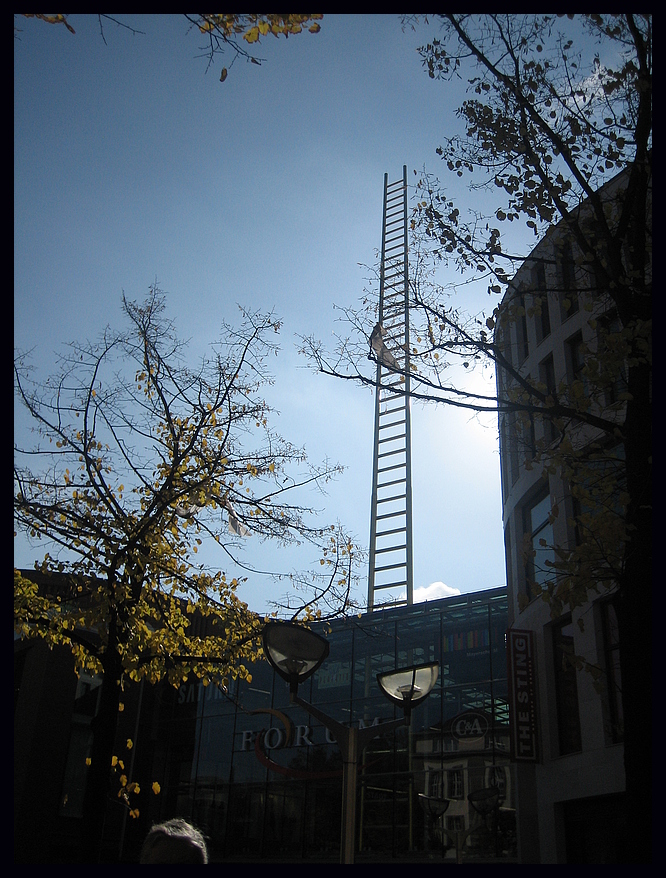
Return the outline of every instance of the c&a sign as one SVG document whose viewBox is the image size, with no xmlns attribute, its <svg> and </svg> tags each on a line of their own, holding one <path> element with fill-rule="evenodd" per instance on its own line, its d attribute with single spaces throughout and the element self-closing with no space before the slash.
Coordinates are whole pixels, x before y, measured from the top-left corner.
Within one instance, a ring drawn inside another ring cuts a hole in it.
<svg viewBox="0 0 666 878">
<path fill-rule="evenodd" d="M 485 741 L 485 737 L 489 729 L 489 722 L 484 712 L 473 710 L 468 710 L 458 715 L 451 720 L 451 733 L 454 738 L 460 742 L 464 742 L 467 744 L 475 744 L 483 748 Z"/>
</svg>

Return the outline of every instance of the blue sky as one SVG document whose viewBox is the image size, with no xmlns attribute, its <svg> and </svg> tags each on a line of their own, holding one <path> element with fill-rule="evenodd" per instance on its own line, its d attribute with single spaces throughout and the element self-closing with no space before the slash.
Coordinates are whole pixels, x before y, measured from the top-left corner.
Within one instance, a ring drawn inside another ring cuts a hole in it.
<svg viewBox="0 0 666 878">
<path fill-rule="evenodd" d="M 327 521 L 341 520 L 366 547 L 369 535 L 374 399 L 369 391 L 311 373 L 297 351 L 297 336 L 313 333 L 329 344 L 339 315 L 332 306 L 354 307 L 363 295 L 365 272 L 380 245 L 383 176 L 398 180 L 406 163 L 411 184 L 416 168 L 444 172 L 434 150 L 458 126 L 455 110 L 464 96 L 464 82 L 440 83 L 429 80 L 415 51 L 434 31 L 403 32 L 396 15 L 324 16 L 320 34 L 268 41 L 259 52 L 267 60 L 260 66 L 235 62 L 225 83 L 219 83 L 221 58 L 208 73 L 198 50 L 203 41 L 181 16 L 125 16 L 144 36 L 106 24 L 104 45 L 95 16 L 72 16 L 76 34 L 32 20 L 16 21 L 22 31 L 15 43 L 15 258 L 14 347 L 33 350 L 32 360 L 43 375 L 53 370 L 57 348 L 68 341 L 96 337 L 106 324 L 119 325 L 121 294 L 140 301 L 156 277 L 168 295 L 169 314 L 197 357 L 214 341 L 223 319 L 235 321 L 237 303 L 252 309 L 273 309 L 283 321 L 280 355 L 273 368 L 276 380 L 267 397 L 280 414 L 273 423 L 286 438 L 305 447 L 312 462 L 329 458 L 348 467 L 326 496 L 309 497 Z M 462 412 L 413 406 L 414 583 L 417 590 L 438 582 L 463 593 L 505 584 L 496 418 L 480 420 Z M 244 542 L 245 562 L 287 571 L 305 567 L 314 560 L 307 548 L 285 554 L 252 538 Z M 250 577 L 241 594 L 255 610 L 264 610 L 277 591 L 266 578 Z M 484 288 L 467 290 L 457 304 L 474 314 L 490 304 Z M 30 567 L 41 551 L 17 539 L 14 564 Z M 458 181 L 450 191 L 464 208 L 468 193 Z M 14 432 L 21 437 L 25 421 L 18 415 Z M 205 560 L 227 567 L 211 550 Z"/>
</svg>

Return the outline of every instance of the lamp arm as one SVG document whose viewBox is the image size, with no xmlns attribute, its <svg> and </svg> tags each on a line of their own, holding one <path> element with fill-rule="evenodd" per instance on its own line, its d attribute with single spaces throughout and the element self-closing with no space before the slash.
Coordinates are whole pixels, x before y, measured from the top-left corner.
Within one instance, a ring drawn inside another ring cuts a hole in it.
<svg viewBox="0 0 666 878">
<path fill-rule="evenodd" d="M 333 735 L 340 746 L 345 750 L 350 731 L 348 726 L 342 725 L 310 703 L 301 698 L 296 693 L 291 693 L 290 701 L 297 704 L 322 723 Z M 368 742 L 381 734 L 388 733 L 409 724 L 409 716 L 405 714 L 403 718 L 356 730 L 359 750 L 365 747 Z"/>
<path fill-rule="evenodd" d="M 399 719 L 358 730 L 359 748 L 361 749 L 366 746 L 369 741 L 382 734 L 391 732 L 401 727 L 409 726 L 409 717 L 405 716 Z"/>
<path fill-rule="evenodd" d="M 294 693 L 290 694 L 290 701 L 299 705 L 312 716 L 320 721 L 334 736 L 338 742 L 343 741 L 348 734 L 349 729 L 318 709 L 318 708 L 304 700 Z"/>
</svg>

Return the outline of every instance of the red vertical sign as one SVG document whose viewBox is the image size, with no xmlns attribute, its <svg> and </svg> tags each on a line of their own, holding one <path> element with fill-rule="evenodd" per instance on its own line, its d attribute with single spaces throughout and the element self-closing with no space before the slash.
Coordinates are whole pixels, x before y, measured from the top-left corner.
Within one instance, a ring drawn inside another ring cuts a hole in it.
<svg viewBox="0 0 666 878">
<path fill-rule="evenodd" d="M 536 661 L 533 632 L 528 630 L 523 631 L 510 629 L 508 633 L 508 644 L 507 657 L 508 665 L 510 725 L 511 759 L 517 762 L 538 762 L 538 743 L 536 681 Z"/>
</svg>

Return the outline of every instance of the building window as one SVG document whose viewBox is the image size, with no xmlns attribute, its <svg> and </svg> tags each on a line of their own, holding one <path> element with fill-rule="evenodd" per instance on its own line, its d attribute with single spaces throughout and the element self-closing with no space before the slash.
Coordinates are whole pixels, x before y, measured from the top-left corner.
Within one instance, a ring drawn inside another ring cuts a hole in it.
<svg viewBox="0 0 666 878">
<path fill-rule="evenodd" d="M 520 365 L 527 359 L 529 352 L 527 325 L 525 302 L 525 294 L 519 293 L 519 315 L 516 324 L 518 355 L 518 361 Z"/>
<path fill-rule="evenodd" d="M 463 770 L 460 768 L 447 771 L 447 779 L 448 799 L 462 799 L 464 795 L 464 785 Z"/>
<path fill-rule="evenodd" d="M 570 387 L 577 381 L 582 382 L 587 393 L 587 382 L 584 376 L 583 372 L 585 365 L 585 358 L 587 353 L 587 349 L 583 342 L 582 333 L 578 333 L 566 342 L 565 346 L 567 366 L 567 376 Z"/>
<path fill-rule="evenodd" d="M 428 793 L 430 797 L 437 798 L 443 798 L 442 772 L 438 771 L 430 771 L 428 778 Z"/>
<path fill-rule="evenodd" d="M 524 415 L 525 419 L 523 427 L 523 431 L 525 448 L 525 461 L 527 465 L 533 460 L 536 454 L 536 440 L 534 416 L 532 412 L 528 412 Z"/>
<path fill-rule="evenodd" d="M 622 701 L 621 670 L 620 665 L 620 647 L 619 630 L 615 606 L 613 601 L 605 601 L 602 606 L 603 631 L 608 700 L 611 728 L 611 735 L 613 743 L 618 743 L 624 740 L 624 723 Z"/>
<path fill-rule="evenodd" d="M 101 693 L 101 678 L 80 672 L 77 683 L 67 759 L 61 792 L 59 814 L 63 816 L 81 817 L 83 813 L 83 806 L 87 777 L 87 766 L 86 761 L 90 754 L 92 746 L 92 737 L 91 722 L 98 712 Z"/>
<path fill-rule="evenodd" d="M 539 496 L 524 508 L 524 533 L 528 537 L 531 551 L 529 552 L 525 568 L 526 592 L 529 598 L 537 596 L 554 577 L 554 572 L 549 562 L 553 562 L 555 558 L 553 547 L 553 528 L 549 518 L 551 510 L 551 502 L 549 492 Z"/>
<path fill-rule="evenodd" d="M 576 283 L 575 266 L 571 244 L 565 240 L 558 249 L 558 270 L 560 286 L 559 296 L 561 321 L 563 322 L 579 311 L 579 303 Z"/>
<path fill-rule="evenodd" d="M 518 440 L 516 420 L 516 416 L 514 412 L 510 412 L 508 416 L 507 442 L 509 453 L 510 481 L 512 487 L 518 479 L 520 471 L 518 449 Z"/>
<path fill-rule="evenodd" d="M 465 825 L 465 819 L 464 815 L 446 817 L 446 828 L 450 831 L 455 832 L 462 831 L 466 828 Z"/>
<path fill-rule="evenodd" d="M 545 266 L 543 260 L 538 260 L 532 270 L 532 283 L 535 313 L 535 323 L 537 339 L 537 344 L 540 344 L 543 339 L 550 335 L 551 331 L 548 298 L 545 271 Z"/>
<path fill-rule="evenodd" d="M 486 767 L 486 773 L 485 786 L 489 788 L 492 787 L 496 788 L 499 794 L 499 802 L 503 802 L 506 798 L 506 774 L 504 766 L 496 765 L 494 766 Z"/>
<path fill-rule="evenodd" d="M 624 358 L 626 344 L 621 336 L 622 326 L 619 316 L 615 313 L 603 315 L 598 322 L 598 339 L 597 356 L 599 363 L 600 377 L 605 388 L 605 405 L 612 405 L 622 400 L 622 396 L 627 390 L 627 377 L 626 362 Z"/>
<path fill-rule="evenodd" d="M 510 336 L 510 325 L 507 321 L 506 316 L 500 316 L 496 332 L 496 341 L 499 351 L 503 357 L 507 360 L 509 365 L 512 366 L 512 362 Z M 506 385 L 508 378 L 498 363 L 498 374 L 502 389 Z"/>
<path fill-rule="evenodd" d="M 592 547 L 597 546 L 599 531 L 608 526 L 612 527 L 615 519 L 624 517 L 626 512 L 623 500 L 626 488 L 626 468 L 624 447 L 621 443 L 601 448 L 593 448 L 585 463 L 584 476 L 571 484 L 575 530 L 576 545 L 581 546 L 585 541 L 589 541 Z"/>
<path fill-rule="evenodd" d="M 554 360 L 551 354 L 539 364 L 539 381 L 545 385 L 547 395 L 551 396 L 555 401 L 556 397 L 556 390 Z M 545 417 L 543 419 L 543 432 L 545 441 L 549 444 L 554 440 L 556 432 L 552 419 Z"/>
<path fill-rule="evenodd" d="M 559 743 L 559 751 L 561 756 L 582 750 L 577 688 L 576 669 L 574 662 L 574 631 L 572 622 L 570 617 L 554 624 L 552 630 L 553 655 Z"/>
<path fill-rule="evenodd" d="M 511 537 L 511 521 L 508 521 L 506 526 L 504 538 L 505 550 L 505 557 L 507 582 L 511 591 L 513 580 L 511 547 L 512 546 Z"/>
</svg>

